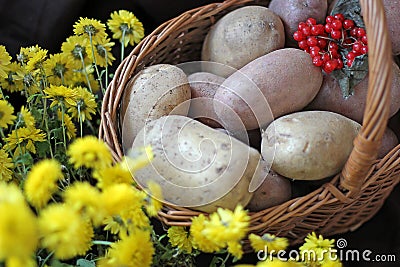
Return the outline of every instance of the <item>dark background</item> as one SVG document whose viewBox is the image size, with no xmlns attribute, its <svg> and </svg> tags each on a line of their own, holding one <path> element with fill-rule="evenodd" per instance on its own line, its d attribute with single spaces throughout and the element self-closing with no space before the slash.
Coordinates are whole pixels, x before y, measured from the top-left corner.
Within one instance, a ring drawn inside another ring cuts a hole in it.
<svg viewBox="0 0 400 267">
<path fill-rule="evenodd" d="M 214 1 L 199 0 L 195 1 L 185 0 L 175 0 L 171 1 L 161 0 L 137 0 L 133 1 L 115 0 L 111 1 L 57 0 L 10 1 L 0 0 L 0 44 L 4 45 L 14 60 L 20 48 L 37 44 L 43 48 L 48 49 L 50 54 L 60 52 L 61 43 L 69 36 L 73 34 L 73 25 L 81 16 L 100 20 L 104 23 L 108 20 L 111 13 L 120 9 L 126 9 L 132 11 L 142 22 L 145 28 L 145 34 L 149 34 L 154 29 L 163 22 L 178 15 L 186 10 L 209 3 Z M 400 189 L 398 185 L 376 216 L 354 232 L 333 236 L 333 238 L 345 238 L 348 244 L 347 248 L 361 250 L 368 249 L 372 251 L 371 257 L 377 254 L 396 254 L 397 263 L 357 262 L 345 263 L 345 266 L 359 267 L 364 266 L 399 266 L 400 258 L 400 202 Z M 253 254 L 247 254 L 239 263 L 256 263 L 257 257 Z M 207 266 L 211 259 L 209 255 L 199 257 L 198 266 Z M 391 121 L 391 127 L 399 133 L 399 116 Z"/>
</svg>

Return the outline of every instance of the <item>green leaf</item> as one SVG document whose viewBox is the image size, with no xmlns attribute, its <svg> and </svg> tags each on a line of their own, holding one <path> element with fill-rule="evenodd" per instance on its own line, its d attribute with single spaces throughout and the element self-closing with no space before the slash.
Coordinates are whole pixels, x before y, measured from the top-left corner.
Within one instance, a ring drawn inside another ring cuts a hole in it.
<svg viewBox="0 0 400 267">
<path fill-rule="evenodd" d="M 76 263 L 76 266 L 81 267 L 96 267 L 95 262 L 84 259 L 78 259 Z"/>
<path fill-rule="evenodd" d="M 354 20 L 355 24 L 359 27 L 365 28 L 364 22 L 361 13 L 361 7 L 359 1 L 360 0 L 338 0 L 333 8 L 331 12 L 331 16 L 332 15 L 339 13 L 343 14 L 345 18 L 351 19 Z"/>
<path fill-rule="evenodd" d="M 354 87 L 362 80 L 363 80 L 368 73 L 368 59 L 367 55 L 362 55 L 355 58 L 351 67 L 349 67 L 345 63 L 343 69 L 333 71 L 330 75 L 331 75 L 338 81 L 342 94 L 342 96 L 346 99 L 354 94 Z M 365 28 L 364 22 L 361 13 L 361 9 L 360 5 L 359 0 L 338 0 L 331 12 L 331 16 L 332 15 L 339 13 L 343 14 L 346 19 L 353 19 L 357 27 Z M 344 63 L 345 62 L 346 56 L 351 50 L 351 46 L 346 47 L 342 46 L 340 50 L 341 55 Z"/>
</svg>

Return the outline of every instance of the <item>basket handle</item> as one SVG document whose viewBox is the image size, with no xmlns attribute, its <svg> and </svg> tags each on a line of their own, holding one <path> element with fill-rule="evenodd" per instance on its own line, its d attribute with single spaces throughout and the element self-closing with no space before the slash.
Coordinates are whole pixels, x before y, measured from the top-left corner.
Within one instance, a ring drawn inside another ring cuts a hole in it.
<svg viewBox="0 0 400 267">
<path fill-rule="evenodd" d="M 340 185 L 345 189 L 349 190 L 349 196 L 356 196 L 360 190 L 365 178 L 377 157 L 378 150 L 389 119 L 390 101 L 390 94 L 392 79 L 392 52 L 384 9 L 382 0 L 360 0 L 361 7 L 368 37 L 368 50 L 369 78 L 368 91 L 362 126 L 360 131 L 354 141 L 354 147 L 341 173 Z"/>
</svg>

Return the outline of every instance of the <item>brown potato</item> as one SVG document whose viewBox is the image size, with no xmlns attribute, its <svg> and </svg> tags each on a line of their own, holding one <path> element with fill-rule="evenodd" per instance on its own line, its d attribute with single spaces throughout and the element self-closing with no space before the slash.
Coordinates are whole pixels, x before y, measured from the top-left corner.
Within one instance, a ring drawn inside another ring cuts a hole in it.
<svg viewBox="0 0 400 267">
<path fill-rule="evenodd" d="M 130 148 L 138 132 L 144 127 L 145 123 L 150 121 L 172 113 L 187 116 L 189 108 L 189 103 L 191 96 L 190 88 L 187 77 L 183 70 L 174 65 L 166 64 L 157 64 L 148 67 L 137 73 L 127 84 L 124 93 L 121 106 L 122 142 L 124 150 Z"/>
<path fill-rule="evenodd" d="M 272 169 L 281 175 L 288 178 L 302 180 L 316 180 L 323 179 L 336 174 L 342 169 L 353 148 L 353 141 L 362 125 L 339 114 L 325 111 L 303 111 L 284 116 L 277 119 L 263 132 L 262 139 L 261 152 L 264 159 L 273 155 Z"/>
<path fill-rule="evenodd" d="M 366 102 L 368 86 L 368 75 L 354 88 L 354 94 L 346 99 L 343 98 L 338 82 L 330 75 L 323 74 L 323 82 L 320 91 L 311 103 L 305 108 L 308 110 L 323 110 L 330 111 L 341 114 L 360 123 L 361 123 L 364 114 Z M 393 61 L 393 68 L 391 94 L 390 116 L 393 116 L 400 108 L 400 69 Z"/>
<path fill-rule="evenodd" d="M 324 22 L 326 16 L 327 8 L 327 0 L 272 0 L 270 3 L 269 8 L 281 18 L 283 22 L 285 29 L 285 41 L 286 39 L 285 47 L 297 47 L 297 42 L 293 38 L 293 34 L 297 29 L 299 23 L 305 21 L 311 17 L 316 19 L 318 23 Z"/>
<path fill-rule="evenodd" d="M 399 55 L 400 53 L 400 1 L 398 0 L 383 0 L 383 4 L 384 6 L 387 24 L 391 40 L 392 46 L 392 50 L 394 55 Z"/>
<path fill-rule="evenodd" d="M 245 66 L 227 78 L 215 94 L 214 110 L 220 119 L 223 127 L 234 133 L 237 129 L 241 130 L 243 125 L 238 122 L 243 123 L 245 128 L 249 130 L 266 127 L 274 118 L 293 112 L 301 110 L 311 102 L 318 92 L 322 83 L 322 73 L 321 68 L 314 66 L 309 54 L 299 49 L 291 48 L 287 48 L 274 51 L 256 59 Z M 236 113 L 240 120 L 234 116 Z M 221 105 L 216 105 L 219 101 Z"/>
<path fill-rule="evenodd" d="M 399 144 L 399 141 L 395 133 L 389 128 L 387 128 L 383 136 L 382 141 L 380 148 L 378 152 L 378 158 L 382 158 L 389 152 L 397 145 Z"/>
<path fill-rule="evenodd" d="M 216 22 L 207 35 L 204 41 L 201 56 L 203 61 L 211 61 L 221 63 L 233 67 L 222 69 L 216 66 L 207 71 L 226 77 L 251 61 L 259 57 L 277 49 L 283 48 L 285 43 L 284 28 L 281 20 L 277 15 L 267 8 L 262 6 L 247 6 L 232 11 Z"/>
<path fill-rule="evenodd" d="M 291 198 L 291 185 L 290 180 L 278 174 L 272 170 L 270 170 L 262 184 L 254 191 L 253 196 L 250 202 L 246 207 L 251 211 L 258 211 L 272 207 L 283 203 Z"/>
<path fill-rule="evenodd" d="M 218 128 L 223 127 L 217 122 L 218 118 L 214 111 L 213 104 L 213 99 L 216 91 L 223 82 L 225 78 L 219 76 L 211 73 L 205 72 L 196 72 L 189 75 L 188 79 L 191 89 L 191 96 L 192 100 L 191 102 L 188 116 L 197 120 L 209 126 L 214 128 Z M 197 100 L 193 101 L 194 98 L 198 98 Z"/>
</svg>

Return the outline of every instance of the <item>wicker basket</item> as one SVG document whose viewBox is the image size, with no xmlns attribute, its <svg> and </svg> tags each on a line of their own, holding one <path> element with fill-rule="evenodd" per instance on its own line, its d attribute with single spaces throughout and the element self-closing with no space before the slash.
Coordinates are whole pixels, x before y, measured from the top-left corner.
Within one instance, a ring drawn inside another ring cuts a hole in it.
<svg viewBox="0 0 400 267">
<path fill-rule="evenodd" d="M 286 237 L 294 244 L 302 241 L 307 234 L 313 231 L 328 236 L 354 230 L 375 215 L 400 179 L 400 146 L 396 147 L 381 160 L 377 160 L 377 153 L 388 119 L 391 78 L 391 50 L 383 8 L 381 0 L 360 0 L 369 39 L 369 59 L 370 73 L 368 97 L 362 129 L 354 142 L 354 148 L 342 172 L 331 180 L 307 195 L 290 200 L 280 205 L 257 212 L 250 213 L 251 217 L 250 232 L 259 234 L 270 233 Z M 160 63 L 176 64 L 189 61 L 199 60 L 203 40 L 209 29 L 217 20 L 230 11 L 246 5 L 268 5 L 269 1 L 229 0 L 222 3 L 211 4 L 188 11 L 161 25 L 144 39 L 121 64 L 116 71 L 115 76 L 104 97 L 101 115 L 101 124 L 99 137 L 107 142 L 111 149 L 115 160 L 120 160 L 123 155 L 120 136 L 119 113 L 121 98 L 128 80 L 139 71 L 148 66 Z M 158 216 L 165 225 L 189 226 L 192 218 L 200 212 L 181 207 L 165 205 Z"/>
</svg>

